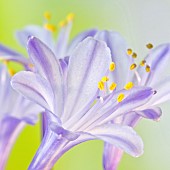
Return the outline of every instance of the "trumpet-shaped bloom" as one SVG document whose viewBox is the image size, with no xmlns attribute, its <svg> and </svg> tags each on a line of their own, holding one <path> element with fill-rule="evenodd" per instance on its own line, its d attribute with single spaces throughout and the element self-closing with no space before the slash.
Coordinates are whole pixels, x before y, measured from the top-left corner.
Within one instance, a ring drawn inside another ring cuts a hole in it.
<svg viewBox="0 0 170 170">
<path fill-rule="evenodd" d="M 112 123 L 116 123 L 130 126 L 134 127 L 142 117 L 155 120 L 158 120 L 162 113 L 161 108 L 159 108 L 158 104 L 162 103 L 170 99 L 170 87 L 169 89 L 170 81 L 170 77 L 162 74 L 167 64 L 170 60 L 170 44 L 162 44 L 155 48 L 150 50 L 149 53 L 145 59 L 141 61 L 140 65 L 135 69 L 136 65 L 134 59 L 138 55 L 130 49 L 128 47 L 125 41 L 118 33 L 114 32 L 104 31 L 100 31 L 95 36 L 97 39 L 105 41 L 108 47 L 111 49 L 112 59 L 117 67 L 116 74 L 111 74 L 110 78 L 119 85 L 117 89 L 122 88 L 125 84 L 129 82 L 133 82 L 133 85 L 144 86 L 151 87 L 156 90 L 156 95 L 154 95 L 152 99 L 132 112 L 128 112 L 124 115 L 112 120 Z M 104 170 L 116 170 L 123 153 L 123 151 L 107 143 L 105 143 L 104 151 L 103 156 Z M 152 49 L 152 44 L 148 44 L 147 47 Z M 124 88 L 127 88 L 126 85 Z"/>
<path fill-rule="evenodd" d="M 29 168 L 30 170 L 41 169 L 51 169 L 57 160 L 68 150 L 72 147 L 80 143 L 90 140 L 99 139 L 107 142 L 117 147 L 134 156 L 139 156 L 143 151 L 143 145 L 140 137 L 135 133 L 131 127 L 107 123 L 115 118 L 120 116 L 127 112 L 129 112 L 149 101 L 154 94 L 154 90 L 148 87 L 134 87 L 132 90 L 120 89 L 107 94 L 105 90 L 105 82 L 106 76 L 111 71 L 113 71 L 113 63 L 110 64 L 111 60 L 110 50 L 104 42 L 96 40 L 97 39 L 91 37 L 87 38 L 77 45 L 72 51 L 69 57 L 69 60 L 58 60 L 53 52 L 45 44 L 35 37 L 31 37 L 28 42 L 28 49 L 29 55 L 35 67 L 35 72 L 23 71 L 15 75 L 12 79 L 12 86 L 30 100 L 40 105 L 46 109 L 47 125 L 46 132 L 43 141 L 34 158 Z"/>
<path fill-rule="evenodd" d="M 44 109 L 28 100 L 25 99 L 15 91 L 14 91 L 10 85 L 10 82 L 11 78 L 7 70 L 6 66 L 2 65 L 0 65 L 0 104 L 1 108 L 0 115 L 0 169 L 3 170 L 5 167 L 8 156 L 13 145 L 15 141 L 21 130 L 22 130 L 26 123 L 33 124 L 37 121 L 38 117 L 38 113 L 40 113 Z"/>
</svg>

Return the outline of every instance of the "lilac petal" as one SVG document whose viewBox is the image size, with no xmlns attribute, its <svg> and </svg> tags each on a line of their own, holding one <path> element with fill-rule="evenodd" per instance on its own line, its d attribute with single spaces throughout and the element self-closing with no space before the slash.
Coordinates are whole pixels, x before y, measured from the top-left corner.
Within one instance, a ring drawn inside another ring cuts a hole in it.
<svg viewBox="0 0 170 170">
<path fill-rule="evenodd" d="M 21 64 L 26 65 L 30 64 L 30 63 L 29 59 L 26 58 L 21 54 L 13 50 L 8 47 L 4 46 L 5 45 L 0 44 L 0 60 L 8 60 L 21 63 Z"/>
<path fill-rule="evenodd" d="M 29 167 L 28 170 L 36 170 L 40 169 L 51 170 L 54 165 L 56 162 L 68 149 L 67 150 L 63 150 L 65 145 L 69 142 L 66 138 L 63 138 L 50 130 L 50 129 L 47 128 L 47 129 L 41 144 Z"/>
<path fill-rule="evenodd" d="M 159 120 L 162 114 L 162 112 L 161 108 L 157 107 L 151 107 L 153 108 L 148 108 L 144 110 L 140 111 L 136 111 L 137 114 L 145 118 L 155 120 L 157 120 L 155 121 Z"/>
<path fill-rule="evenodd" d="M 97 32 L 99 30 L 95 29 L 91 29 L 86 31 L 85 31 L 79 34 L 73 39 L 69 45 L 67 55 L 70 55 L 77 45 L 82 41 L 88 37 L 94 37 L 94 36 Z"/>
<path fill-rule="evenodd" d="M 123 150 L 120 149 L 108 143 L 105 143 L 104 145 L 103 160 L 103 166 L 104 170 L 117 170 L 119 164 L 123 155 Z"/>
<path fill-rule="evenodd" d="M 71 117 L 79 111 L 83 109 L 91 100 L 95 95 L 98 88 L 97 85 L 98 83 L 105 74 L 109 67 L 110 61 L 110 50 L 107 48 L 105 43 L 96 40 L 92 38 L 87 38 L 82 42 L 78 45 L 70 57 L 69 62 L 68 70 L 67 87 L 68 93 L 64 112 L 63 119 L 66 120 L 70 117 Z"/>
<path fill-rule="evenodd" d="M 38 75 L 34 73 L 26 71 L 22 71 L 14 75 L 11 81 L 12 87 L 16 90 L 22 94 L 27 98 L 36 103 L 40 105 L 44 108 L 53 112 L 54 111 L 53 104 L 54 101 L 53 100 L 54 96 L 50 86 L 47 81 Z"/>
<path fill-rule="evenodd" d="M 138 68 L 138 72 L 141 77 L 142 80 L 141 85 L 148 85 L 152 86 L 157 83 L 157 82 L 161 80 L 158 77 L 158 75 L 162 75 L 160 74 L 165 70 L 165 66 L 167 66 L 170 60 L 170 44 L 163 44 L 153 49 L 150 53 L 145 59 L 147 63 L 151 68 L 151 71 L 149 73 L 145 71 L 145 69 L 144 67 L 140 67 Z"/>
<path fill-rule="evenodd" d="M 162 103 L 170 100 L 170 77 L 166 77 L 166 78 L 158 83 L 157 83 L 153 86 L 156 91 L 156 93 L 152 99 L 151 99 L 147 105 L 148 105 L 148 106 L 152 104 L 153 105 L 161 104 Z"/>
<path fill-rule="evenodd" d="M 91 115 L 90 113 L 86 120 L 85 118 L 81 125 L 81 128 L 94 127 L 108 122 L 113 120 L 118 117 L 127 113 L 143 105 L 149 101 L 154 94 L 153 90 L 151 88 L 145 87 L 136 87 L 132 89 L 127 91 L 125 90 L 117 91 L 119 92 L 115 93 L 109 101 L 110 102 L 104 103 L 103 101 L 103 105 L 96 111 L 94 112 L 92 109 Z M 123 93 L 125 94 L 125 98 L 122 102 L 118 103 L 117 101 L 117 97 L 119 93 Z M 81 121 L 77 122 L 80 123 L 80 122 Z M 88 118 L 88 122 L 87 120 Z"/>
<path fill-rule="evenodd" d="M 113 124 L 109 123 L 111 124 L 105 124 L 94 128 L 88 131 L 88 133 L 89 133 L 96 138 L 102 140 L 119 148 L 131 155 L 135 157 L 137 157 L 143 154 L 143 144 L 142 140 L 131 127 L 120 125 Z"/>
<path fill-rule="evenodd" d="M 129 80 L 129 78 L 135 73 L 129 69 L 133 61 L 132 57 L 127 56 L 127 51 L 128 47 L 125 40 L 124 39 L 119 33 L 110 31 L 99 31 L 95 36 L 95 38 L 106 42 L 107 46 L 110 48 L 111 52 L 112 61 L 115 62 L 116 66 L 116 68 L 114 72 L 111 76 L 112 77 L 112 81 L 117 83 L 118 85 L 117 89 L 121 89 Z"/>
<path fill-rule="evenodd" d="M 19 43 L 24 47 L 28 46 L 27 45 L 28 38 L 31 36 L 34 36 L 38 38 L 44 43 L 47 45 L 53 50 L 54 46 L 54 43 L 52 37 L 52 33 L 48 30 L 42 27 L 35 25 L 30 25 L 28 26 L 27 26 L 23 29 L 22 30 L 18 30 L 16 33 L 16 37 Z"/>
<path fill-rule="evenodd" d="M 67 25 L 62 27 L 58 35 L 58 39 L 56 44 L 55 53 L 57 58 L 62 58 L 66 57 L 66 52 L 68 43 L 71 30 L 72 26 L 72 22 L 69 22 Z"/>
<path fill-rule="evenodd" d="M 28 42 L 28 51 L 31 58 L 35 66 L 38 73 L 42 76 L 49 81 L 54 93 L 55 100 L 56 102 L 54 106 L 56 107 L 55 110 L 55 114 L 59 115 L 62 114 L 63 106 L 63 94 L 62 75 L 62 69 L 61 69 L 59 61 L 55 58 L 55 56 L 51 50 L 43 43 L 38 39 L 34 37 L 31 37 Z"/>
<path fill-rule="evenodd" d="M 74 133 L 65 129 L 60 126 L 58 126 L 55 122 L 51 122 L 50 125 L 51 130 L 57 134 L 58 135 L 60 135 L 64 138 L 68 139 L 70 141 L 76 140 L 80 135 L 78 133 Z"/>
<path fill-rule="evenodd" d="M 13 118 L 8 117 L 0 121 L 0 130 L 1 128 L 0 137 L 0 168 L 1 170 L 5 169 L 6 164 L 10 153 L 13 146 L 17 137 L 23 128 L 25 124 L 20 121 L 20 120 Z"/>
</svg>

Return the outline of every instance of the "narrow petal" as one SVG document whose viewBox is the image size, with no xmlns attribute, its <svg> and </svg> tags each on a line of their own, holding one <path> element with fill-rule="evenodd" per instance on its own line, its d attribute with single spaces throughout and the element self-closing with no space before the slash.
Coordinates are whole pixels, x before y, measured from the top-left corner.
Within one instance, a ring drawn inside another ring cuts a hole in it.
<svg viewBox="0 0 170 170">
<path fill-rule="evenodd" d="M 36 25 L 28 25 L 30 26 L 26 26 L 24 29 L 16 31 L 16 37 L 19 43 L 24 47 L 28 46 L 27 45 L 28 38 L 31 36 L 34 36 L 38 38 L 44 43 L 47 45 L 53 50 L 54 46 L 54 43 L 52 37 L 52 33 L 44 28 Z"/>
<path fill-rule="evenodd" d="M 70 57 L 69 61 L 68 72 L 67 87 L 67 91 L 68 91 L 63 119 L 67 119 L 75 114 L 79 111 L 83 109 L 91 100 L 95 95 L 98 89 L 97 85 L 100 80 L 105 74 L 109 67 L 109 64 L 111 60 L 110 57 L 110 50 L 107 48 L 105 43 L 96 40 L 92 38 L 87 38 L 82 42 L 78 45 Z"/>
<path fill-rule="evenodd" d="M 148 85 L 152 86 L 158 82 L 159 80 L 160 82 L 160 78 L 158 78 L 158 75 L 161 75 L 162 71 L 163 72 L 170 61 L 170 44 L 164 44 L 157 47 L 150 51 L 149 55 L 145 58 L 147 64 L 150 66 L 151 70 L 149 73 L 145 71 L 145 67 L 140 67 L 138 68 L 138 72 L 142 80 L 141 83 L 141 85 Z"/>
<path fill-rule="evenodd" d="M 68 24 L 62 27 L 58 35 L 57 43 L 56 44 L 55 53 L 57 58 L 62 58 L 66 57 L 67 52 L 66 54 L 66 52 L 68 44 L 70 34 L 72 26 L 72 22 L 69 22 Z"/>
<path fill-rule="evenodd" d="M 103 164 L 104 170 L 117 170 L 119 164 L 123 155 L 123 150 L 116 147 L 110 144 L 105 142 L 104 146 L 103 159 Z"/>
<path fill-rule="evenodd" d="M 104 124 L 106 125 L 99 126 L 89 131 L 90 134 L 98 139 L 102 140 L 119 148 L 131 155 L 135 157 L 137 157 L 143 154 L 143 144 L 142 140 L 131 127 L 118 125 L 114 124 Z"/>
<path fill-rule="evenodd" d="M 18 62 L 24 65 L 28 65 L 30 63 L 29 59 L 25 58 L 22 54 L 19 53 L 14 50 L 13 50 L 8 47 L 1 44 L 0 45 L 0 60 L 10 60 L 16 62 Z"/>
<path fill-rule="evenodd" d="M 157 83 L 153 86 L 156 91 L 156 93 L 152 99 L 151 99 L 147 105 L 149 106 L 150 105 L 155 105 L 160 104 L 162 103 L 170 100 L 170 77 L 166 77 L 165 79 Z"/>
<path fill-rule="evenodd" d="M 55 110 L 55 114 L 59 115 L 62 113 L 63 107 L 63 90 L 62 69 L 61 69 L 59 61 L 56 59 L 54 53 L 43 43 L 38 39 L 34 37 L 31 37 L 28 42 L 28 50 L 30 57 L 34 64 L 38 73 L 46 79 L 48 80 L 53 90 L 54 95 L 56 103 L 53 105 L 56 107 Z"/>
<path fill-rule="evenodd" d="M 133 62 L 133 58 L 127 55 L 127 51 L 128 47 L 125 40 L 124 39 L 119 33 L 110 31 L 99 31 L 95 36 L 95 38 L 103 41 L 106 42 L 107 46 L 110 48 L 111 52 L 112 61 L 116 64 L 116 68 L 113 74 L 111 74 L 112 80 L 112 81 L 117 83 L 118 85 L 117 89 L 121 89 L 128 81 L 130 77 L 134 74 L 133 71 L 130 70 L 130 67 Z"/>
<path fill-rule="evenodd" d="M 79 34 L 73 39 L 69 45 L 67 53 L 67 55 L 70 55 L 77 45 L 82 41 L 88 37 L 94 37 L 94 36 L 97 32 L 99 30 L 95 29 L 92 29 L 85 31 Z"/>
<path fill-rule="evenodd" d="M 146 103 L 153 97 L 154 93 L 152 89 L 147 87 L 136 87 L 132 89 L 127 91 L 128 90 L 122 90 L 117 92 L 113 94 L 109 100 L 104 100 L 104 102 L 99 105 L 97 109 L 93 110 L 94 107 L 75 125 L 79 125 L 81 130 L 88 129 L 96 126 L 101 125 L 108 122 L 113 120 L 118 117 L 122 115 L 127 115 L 125 114 L 139 107 L 144 105 Z M 121 102 L 117 102 L 117 96 L 121 93 L 123 93 L 125 96 L 124 100 Z"/>
<path fill-rule="evenodd" d="M 22 71 L 14 75 L 11 81 L 12 87 L 16 90 L 22 94 L 27 98 L 36 103 L 40 105 L 44 108 L 53 112 L 54 111 L 53 106 L 53 102 L 54 96 L 50 86 L 47 81 L 38 75 L 31 72 Z"/>
<path fill-rule="evenodd" d="M 162 112 L 161 108 L 157 107 L 151 107 L 153 108 L 148 108 L 144 110 L 140 111 L 136 111 L 137 114 L 145 118 L 155 120 L 157 120 L 155 121 L 159 120 L 162 114 Z"/>
</svg>

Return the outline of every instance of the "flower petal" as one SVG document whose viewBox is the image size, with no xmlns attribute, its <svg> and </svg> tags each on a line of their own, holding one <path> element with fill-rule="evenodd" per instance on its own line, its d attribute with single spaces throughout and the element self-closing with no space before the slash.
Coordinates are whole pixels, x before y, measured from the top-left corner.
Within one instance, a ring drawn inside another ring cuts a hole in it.
<svg viewBox="0 0 170 170">
<path fill-rule="evenodd" d="M 66 52 L 69 39 L 70 33 L 72 26 L 72 22 L 69 22 L 68 24 L 62 27 L 58 35 L 58 38 L 55 49 L 55 53 L 57 58 L 62 58 L 66 57 Z"/>
<path fill-rule="evenodd" d="M 99 31 L 95 36 L 95 38 L 103 41 L 106 42 L 107 46 L 110 48 L 111 52 L 112 61 L 115 62 L 116 66 L 116 67 L 115 71 L 111 74 L 112 79 L 113 77 L 112 81 L 117 83 L 118 86 L 117 89 L 121 89 L 127 83 L 134 73 L 134 72 L 130 70 L 130 67 L 133 62 L 133 61 L 132 57 L 128 56 L 127 55 L 127 50 L 128 48 L 126 42 L 122 36 L 119 33 L 110 31 L 105 31 L 105 30 L 103 31 Z"/>
<path fill-rule="evenodd" d="M 110 61 L 110 50 L 107 48 L 105 43 L 96 40 L 92 38 L 87 38 L 82 42 L 78 45 L 70 57 L 69 62 L 68 70 L 67 87 L 67 91 L 68 91 L 63 119 L 65 120 L 71 117 L 79 111 L 81 110 L 91 102 L 91 97 L 92 99 L 95 95 L 98 89 L 97 85 L 100 80 L 105 74 L 109 67 Z"/>
<path fill-rule="evenodd" d="M 161 108 L 157 107 L 151 107 L 153 108 L 148 108 L 144 110 L 140 111 L 136 111 L 137 114 L 145 118 L 155 120 L 157 120 L 155 121 L 159 120 L 160 116 L 162 115 L 162 111 Z"/>
<path fill-rule="evenodd" d="M 147 106 L 152 105 L 156 105 L 170 100 L 170 77 L 166 77 L 166 78 L 158 83 L 157 83 L 153 86 L 156 91 L 156 93 L 152 99 L 147 103 Z"/>
<path fill-rule="evenodd" d="M 158 74 L 159 75 L 165 70 L 165 66 L 168 66 L 168 64 L 170 61 L 170 44 L 164 44 L 157 47 L 150 51 L 150 53 L 145 59 L 147 64 L 150 66 L 151 70 L 149 73 L 145 71 L 145 69 L 144 67 L 140 67 L 138 68 L 138 72 L 142 80 L 141 83 L 141 85 L 148 85 L 152 86 L 157 83 L 157 82 L 161 80 L 158 78 Z"/>
<path fill-rule="evenodd" d="M 28 38 L 31 36 L 34 36 L 38 38 L 44 43 L 47 45 L 53 50 L 54 46 L 54 43 L 52 37 L 52 33 L 46 29 L 42 27 L 35 25 L 28 25 L 30 26 L 26 26 L 24 29 L 16 31 L 16 37 L 19 43 L 24 47 L 28 46 L 27 45 Z"/>
<path fill-rule="evenodd" d="M 38 75 L 34 73 L 26 71 L 23 71 L 16 74 L 12 77 L 11 83 L 13 88 L 22 94 L 27 98 L 32 101 L 40 105 L 44 108 L 48 110 L 53 112 L 54 108 L 53 107 L 53 102 L 54 96 L 50 86 L 48 82 L 44 79 Z"/>
<path fill-rule="evenodd" d="M 54 95 L 55 99 L 55 104 L 53 103 L 55 107 L 55 114 L 59 115 L 62 113 L 63 107 L 63 91 L 62 69 L 61 69 L 59 61 L 56 59 L 54 53 L 43 43 L 38 39 L 34 37 L 31 37 L 28 42 L 28 51 L 32 61 L 33 61 L 34 64 L 37 72 L 46 79 L 48 80 L 53 90 Z"/>
<path fill-rule="evenodd" d="M 82 41 L 88 37 L 94 37 L 94 36 L 97 32 L 99 30 L 95 29 L 91 29 L 86 31 L 85 31 L 79 34 L 73 39 L 69 45 L 67 55 L 70 55 L 77 45 Z"/>
<path fill-rule="evenodd" d="M 143 154 L 143 144 L 142 140 L 131 127 L 119 125 L 113 124 L 104 124 L 88 131 L 90 134 L 98 139 L 102 140 L 115 146 L 121 149 L 131 155 L 135 157 L 137 157 Z"/>
<path fill-rule="evenodd" d="M 123 150 L 116 147 L 110 144 L 105 142 L 104 146 L 103 159 L 103 164 L 104 170 L 116 170 L 118 167 L 120 161 L 123 155 Z"/>
<path fill-rule="evenodd" d="M 0 60 L 10 60 L 16 62 L 18 62 L 24 65 L 28 65 L 30 63 L 29 59 L 25 58 L 22 54 L 19 53 L 14 50 L 10 49 L 10 48 L 5 46 L 1 44 L 0 45 Z"/>
</svg>

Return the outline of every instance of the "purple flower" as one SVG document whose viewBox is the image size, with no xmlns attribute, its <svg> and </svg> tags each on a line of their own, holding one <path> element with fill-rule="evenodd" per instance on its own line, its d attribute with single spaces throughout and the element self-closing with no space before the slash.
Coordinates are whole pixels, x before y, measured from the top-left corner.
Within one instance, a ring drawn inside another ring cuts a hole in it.
<svg viewBox="0 0 170 170">
<path fill-rule="evenodd" d="M 72 40 L 71 43 L 68 43 L 71 30 L 72 26 L 72 19 L 67 19 L 68 21 L 63 25 L 61 27 L 57 37 L 57 40 L 54 40 L 51 28 L 51 25 L 44 26 L 44 27 L 36 25 L 30 25 L 21 30 L 18 30 L 15 35 L 18 42 L 22 47 L 26 48 L 28 39 L 30 36 L 34 36 L 38 38 L 52 50 L 56 57 L 61 59 L 65 57 L 70 55 L 71 51 L 75 48 L 76 45 L 84 39 L 89 36 L 94 36 L 98 30 L 94 29 L 88 30 L 81 33 Z M 2 44 L 0 44 L 0 59 L 3 60 L 12 61 L 20 63 L 25 66 L 26 70 L 32 70 L 33 64 L 32 66 L 32 61 L 30 61 L 27 57 L 20 53 Z M 73 15 L 71 14 L 70 13 L 67 17 L 71 17 L 69 15 Z"/>
<path fill-rule="evenodd" d="M 107 83 L 103 80 L 113 69 L 113 63 L 110 64 L 111 60 L 110 50 L 104 42 L 96 40 L 97 39 L 91 37 L 87 38 L 78 44 L 72 51 L 69 56 L 69 60 L 58 60 L 53 52 L 45 44 L 35 37 L 30 37 L 28 43 L 28 52 L 31 60 L 35 66 L 35 72 L 23 71 L 15 75 L 12 79 L 12 87 L 21 93 L 32 101 L 42 106 L 46 111 L 46 120 L 47 125 L 45 135 L 41 144 L 29 168 L 30 170 L 41 169 L 51 169 L 55 163 L 67 150 L 80 143 L 90 140 L 99 139 L 114 145 L 115 146 L 134 156 L 138 156 L 142 154 L 143 150 L 143 146 L 141 138 L 137 135 L 131 127 L 108 123 L 113 119 L 133 110 L 143 105 L 151 99 L 155 92 L 150 87 L 134 87 L 132 90 L 120 89 L 107 94 L 106 89 Z"/>
<path fill-rule="evenodd" d="M 36 122 L 38 118 L 38 113 L 39 113 L 43 110 L 40 106 L 36 105 L 30 101 L 25 99 L 11 88 L 10 82 L 11 78 L 7 70 L 6 66 L 5 66 L 1 64 L 0 67 L 0 105 L 1 109 L 0 114 L 0 169 L 3 170 L 5 167 L 8 157 L 8 156 L 15 141 L 21 130 L 22 130 L 26 123 L 32 124 L 36 123 Z"/>
<path fill-rule="evenodd" d="M 155 90 L 155 94 L 151 100 L 145 103 L 139 107 L 130 112 L 127 112 L 123 115 L 117 118 L 112 120 L 112 123 L 116 123 L 133 127 L 138 123 L 141 118 L 146 118 L 156 120 L 158 120 L 162 113 L 161 109 L 158 105 L 170 99 L 170 77 L 165 74 L 161 74 L 165 71 L 165 67 L 166 67 L 170 61 L 170 44 L 162 44 L 155 48 L 150 50 L 149 53 L 145 59 L 141 61 L 140 65 L 138 66 L 137 70 L 135 69 L 136 65 L 134 59 L 138 55 L 130 49 L 128 47 L 125 41 L 118 33 L 114 32 L 104 31 L 99 31 L 94 37 L 98 39 L 104 41 L 110 49 L 112 56 L 112 60 L 115 64 L 117 69 L 115 70 L 116 74 L 115 73 L 110 75 L 111 79 L 118 84 L 117 89 L 123 88 L 125 83 L 132 82 L 134 86 L 144 86 L 151 87 Z M 105 143 L 103 157 L 104 170 L 116 170 L 118 166 L 122 156 L 123 152 L 122 150 L 112 145 Z M 152 48 L 152 44 L 147 44 L 148 48 Z"/>
</svg>

